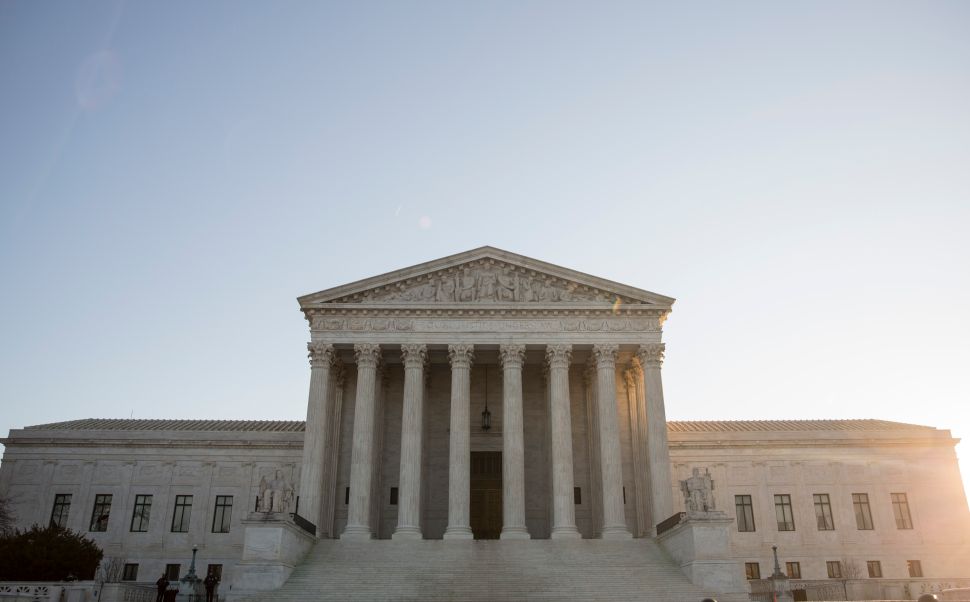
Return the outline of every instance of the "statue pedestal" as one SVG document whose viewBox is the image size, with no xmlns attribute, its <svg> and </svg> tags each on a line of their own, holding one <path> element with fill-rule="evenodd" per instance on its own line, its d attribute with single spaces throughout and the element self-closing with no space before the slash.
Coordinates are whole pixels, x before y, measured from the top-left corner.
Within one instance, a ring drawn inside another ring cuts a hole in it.
<svg viewBox="0 0 970 602">
<path fill-rule="evenodd" d="M 272 591 L 280 588 L 315 543 L 316 537 L 295 524 L 288 513 L 274 513 L 252 512 L 242 522 L 245 528 L 242 558 L 235 572 L 235 578 L 226 598 L 237 599 L 260 592 Z"/>
<path fill-rule="evenodd" d="M 717 511 L 697 512 L 686 512 L 680 522 L 657 536 L 657 540 L 679 565 L 683 573 L 696 585 L 706 590 L 744 599 L 748 598 L 748 586 L 743 577 L 743 572 L 736 561 L 725 559 L 729 557 L 730 528 L 734 521 L 723 512 Z"/>
</svg>

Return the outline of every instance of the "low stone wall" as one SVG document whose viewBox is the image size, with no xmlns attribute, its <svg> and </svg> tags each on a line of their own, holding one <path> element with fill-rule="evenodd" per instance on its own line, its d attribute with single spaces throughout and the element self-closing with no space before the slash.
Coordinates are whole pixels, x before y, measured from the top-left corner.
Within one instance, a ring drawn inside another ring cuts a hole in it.
<svg viewBox="0 0 970 602">
<path fill-rule="evenodd" d="M 95 602 L 98 597 L 98 584 L 93 581 L 80 581 L 78 582 L 0 582 L 0 602 Z"/>
</svg>

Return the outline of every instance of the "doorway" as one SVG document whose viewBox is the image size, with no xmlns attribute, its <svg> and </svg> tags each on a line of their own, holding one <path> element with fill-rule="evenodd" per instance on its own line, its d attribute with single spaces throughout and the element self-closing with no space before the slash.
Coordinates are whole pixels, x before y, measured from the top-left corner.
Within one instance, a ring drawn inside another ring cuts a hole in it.
<svg viewBox="0 0 970 602">
<path fill-rule="evenodd" d="M 470 497 L 470 521 L 474 539 L 498 539 L 501 533 L 502 525 L 502 452 L 471 452 Z"/>
</svg>

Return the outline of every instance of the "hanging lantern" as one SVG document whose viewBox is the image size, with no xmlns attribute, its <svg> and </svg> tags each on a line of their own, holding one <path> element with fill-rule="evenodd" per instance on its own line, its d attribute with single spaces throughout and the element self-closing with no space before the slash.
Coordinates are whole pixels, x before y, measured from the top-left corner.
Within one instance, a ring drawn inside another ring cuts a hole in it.
<svg viewBox="0 0 970 602">
<path fill-rule="evenodd" d="M 490 430 L 491 426 L 491 415 L 488 409 L 487 386 L 487 365 L 484 369 L 484 399 L 485 407 L 482 413 L 482 422 L 481 429 L 486 432 Z"/>
</svg>

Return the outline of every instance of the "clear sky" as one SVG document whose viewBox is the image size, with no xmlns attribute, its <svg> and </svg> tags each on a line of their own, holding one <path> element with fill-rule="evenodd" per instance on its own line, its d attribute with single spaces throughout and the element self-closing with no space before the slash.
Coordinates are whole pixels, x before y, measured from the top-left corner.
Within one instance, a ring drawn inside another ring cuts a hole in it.
<svg viewBox="0 0 970 602">
<path fill-rule="evenodd" d="M 938 426 L 970 438 L 970 3 L 966 2 L 443 2 L 6 2 L 0 11 L 0 430 L 82 417 L 303 419 L 306 411 L 308 329 L 294 297 L 486 244 L 679 298 L 665 328 L 667 413 L 671 419 L 878 418 Z"/>
</svg>

